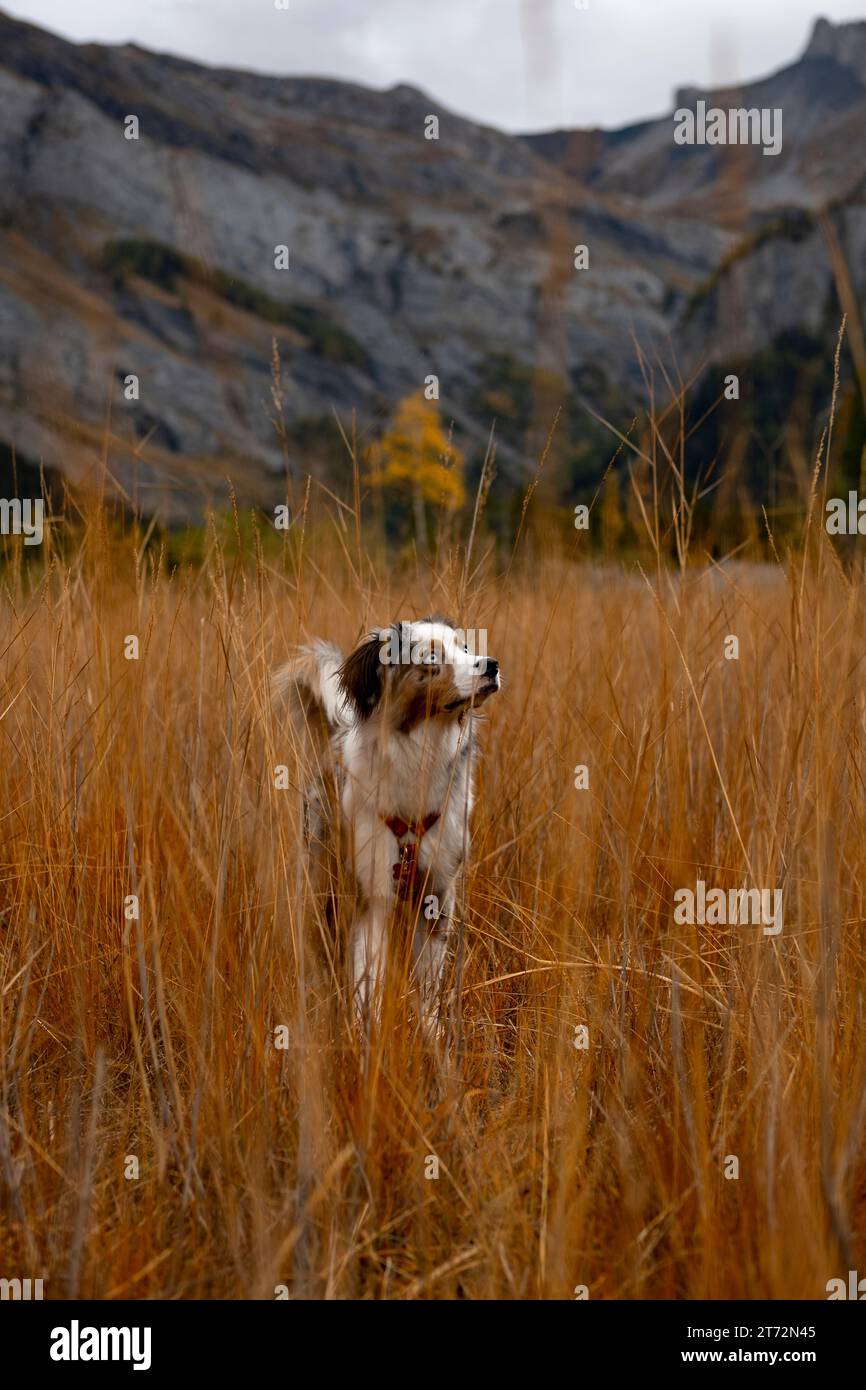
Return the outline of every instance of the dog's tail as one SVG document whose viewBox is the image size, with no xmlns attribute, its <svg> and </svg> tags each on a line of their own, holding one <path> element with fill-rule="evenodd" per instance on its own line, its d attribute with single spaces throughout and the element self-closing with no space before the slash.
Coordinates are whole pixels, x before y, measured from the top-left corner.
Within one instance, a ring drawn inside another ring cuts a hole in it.
<svg viewBox="0 0 866 1390">
<path fill-rule="evenodd" d="M 333 644 L 318 639 L 309 646 L 299 648 L 296 656 L 275 671 L 271 683 L 273 697 L 277 702 L 288 701 L 293 717 L 299 725 L 315 733 L 331 736 L 350 728 L 351 720 L 345 694 L 340 684 L 339 673 L 344 661 L 343 653 Z"/>
</svg>

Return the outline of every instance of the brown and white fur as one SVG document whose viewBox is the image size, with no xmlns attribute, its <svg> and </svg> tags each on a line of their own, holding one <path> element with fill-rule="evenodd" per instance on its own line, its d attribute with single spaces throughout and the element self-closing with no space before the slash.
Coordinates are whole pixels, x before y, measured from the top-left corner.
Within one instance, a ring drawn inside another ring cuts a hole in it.
<svg viewBox="0 0 866 1390">
<path fill-rule="evenodd" d="M 468 822 L 473 803 L 474 712 L 500 687 L 498 662 L 470 653 L 453 625 L 441 619 L 428 619 L 370 633 L 347 658 L 333 645 L 318 640 L 276 674 L 275 689 L 289 694 L 307 724 L 325 719 L 333 758 L 343 838 L 363 905 L 351 927 L 349 942 L 351 985 L 357 1016 L 365 1021 L 377 1014 L 383 985 L 390 927 L 400 924 L 411 931 L 416 1009 L 426 1034 L 435 1034 L 440 1012 L 442 980 L 454 918 L 457 880 L 468 853 Z M 406 846 L 415 865 L 413 897 L 408 904 L 398 881 L 401 846 Z M 314 793 L 307 804 L 322 807 L 328 799 Z M 436 816 L 435 822 L 418 834 L 420 824 Z M 401 821 L 410 828 L 398 838 Z"/>
</svg>

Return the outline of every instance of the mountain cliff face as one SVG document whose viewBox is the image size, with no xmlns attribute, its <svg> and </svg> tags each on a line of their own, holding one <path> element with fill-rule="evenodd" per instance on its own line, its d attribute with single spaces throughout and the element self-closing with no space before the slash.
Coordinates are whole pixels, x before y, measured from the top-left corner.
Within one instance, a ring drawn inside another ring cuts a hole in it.
<svg viewBox="0 0 866 1390">
<path fill-rule="evenodd" d="M 271 504 L 282 495 L 285 469 L 337 478 L 350 466 L 335 419 L 368 441 L 401 399 L 437 375 L 443 416 L 466 455 L 478 456 L 496 417 L 501 479 L 516 484 L 533 464 L 558 406 L 566 404 L 562 467 L 576 484 L 580 406 L 615 412 L 643 399 L 636 345 L 688 374 L 701 360 L 722 362 L 767 348 L 778 334 L 797 329 L 821 344 L 839 321 L 821 217 L 825 209 L 861 300 L 866 283 L 866 24 L 834 27 L 821 20 L 801 61 L 736 93 L 703 94 L 715 104 L 782 107 L 784 151 L 769 159 L 758 149 L 676 146 L 671 118 L 621 130 L 512 137 L 459 118 L 408 86 L 380 93 L 337 81 L 267 77 L 205 67 L 132 47 L 76 46 L 0 14 L 0 446 L 85 482 L 106 460 L 120 494 L 173 521 L 198 516 L 207 496 L 223 496 L 228 475 L 244 501 Z M 274 342 L 279 360 L 283 433 L 274 427 Z M 574 269 L 575 246 L 589 247 L 589 269 Z"/>
<path fill-rule="evenodd" d="M 590 188 L 636 199 L 656 207 L 678 207 L 726 226 L 741 215 L 791 206 L 819 209 L 829 201 L 855 192 L 866 174 L 866 21 L 835 26 L 819 19 L 801 59 L 767 78 L 726 89 L 681 88 L 675 95 L 674 108 L 694 107 L 699 98 L 711 107 L 777 108 L 783 111 L 783 147 L 779 155 L 766 157 L 759 147 L 679 146 L 673 140 L 671 115 L 614 131 L 555 131 L 522 137 L 532 149 L 583 179 Z"/>
</svg>

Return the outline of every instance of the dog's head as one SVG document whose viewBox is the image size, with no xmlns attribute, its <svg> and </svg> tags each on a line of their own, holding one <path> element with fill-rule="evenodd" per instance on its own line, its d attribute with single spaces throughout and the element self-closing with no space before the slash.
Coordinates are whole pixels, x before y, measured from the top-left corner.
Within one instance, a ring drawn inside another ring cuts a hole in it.
<svg viewBox="0 0 866 1390">
<path fill-rule="evenodd" d="M 369 634 L 344 662 L 339 675 L 342 688 L 358 719 L 364 721 L 380 710 L 401 732 L 408 732 L 424 719 L 459 720 L 471 709 L 476 709 L 500 687 L 499 662 L 486 656 L 486 632 L 465 632 L 444 619 L 429 618 L 414 622 L 402 622 Z"/>
</svg>

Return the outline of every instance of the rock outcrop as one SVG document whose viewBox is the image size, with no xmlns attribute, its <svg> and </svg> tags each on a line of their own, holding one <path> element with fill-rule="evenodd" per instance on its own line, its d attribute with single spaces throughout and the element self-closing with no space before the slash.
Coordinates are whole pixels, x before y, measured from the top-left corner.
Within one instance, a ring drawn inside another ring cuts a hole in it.
<svg viewBox="0 0 866 1390">
<path fill-rule="evenodd" d="M 269 77 L 206 67 L 139 49 L 73 45 L 0 13 L 0 445 L 85 483 L 106 464 L 120 494 L 172 521 L 199 516 L 206 498 L 224 496 L 228 476 L 244 500 L 269 504 L 282 495 L 284 471 L 338 474 L 350 466 L 336 419 L 364 445 L 401 398 L 438 376 L 443 416 L 466 454 L 482 452 L 494 417 L 503 417 L 498 464 L 504 480 L 521 481 L 562 397 L 603 411 L 633 405 L 644 393 L 636 346 L 687 373 L 699 362 L 765 346 L 790 325 L 828 332 L 835 284 L 821 219 L 827 213 L 859 294 L 866 278 L 866 25 L 818 25 L 801 61 L 736 93 L 706 94 L 714 103 L 782 107 L 785 149 L 774 159 L 755 149 L 676 146 L 671 118 L 621 130 L 511 137 L 458 117 L 410 86 L 379 92 L 332 80 Z M 589 247 L 589 269 L 574 269 L 577 245 Z"/>
</svg>

